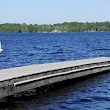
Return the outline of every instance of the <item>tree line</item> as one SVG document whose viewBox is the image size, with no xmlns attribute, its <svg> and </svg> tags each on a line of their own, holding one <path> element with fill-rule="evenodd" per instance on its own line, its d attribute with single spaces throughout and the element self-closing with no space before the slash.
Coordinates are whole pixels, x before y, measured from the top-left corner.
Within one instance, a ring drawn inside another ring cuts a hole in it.
<svg viewBox="0 0 110 110">
<path fill-rule="evenodd" d="M 0 24 L 0 32 L 19 32 L 17 33 L 26 32 L 86 32 L 93 31 L 91 32 L 96 31 L 110 31 L 110 22 L 108 21 L 104 22 L 69 22 L 59 23 L 51 25 L 52 24 L 44 24 L 40 25 L 36 24 L 29 24 L 21 23 L 23 24 L 10 23 Z"/>
</svg>

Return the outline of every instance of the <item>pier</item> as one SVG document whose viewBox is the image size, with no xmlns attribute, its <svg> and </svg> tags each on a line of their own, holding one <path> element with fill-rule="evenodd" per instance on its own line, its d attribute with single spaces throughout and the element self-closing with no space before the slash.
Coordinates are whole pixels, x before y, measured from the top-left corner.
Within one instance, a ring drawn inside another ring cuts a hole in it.
<svg viewBox="0 0 110 110">
<path fill-rule="evenodd" d="M 19 67 L 12 68 L 0 70 L 0 98 L 2 98 L 13 95 L 23 92 L 43 86 L 52 84 L 54 83 L 63 81 L 80 77 L 87 76 L 94 74 L 97 74 L 105 71 L 109 71 L 110 69 L 110 57 L 99 57 L 101 58 L 96 58 L 79 60 L 69 61 L 53 63 L 43 64 L 32 65 Z"/>
</svg>

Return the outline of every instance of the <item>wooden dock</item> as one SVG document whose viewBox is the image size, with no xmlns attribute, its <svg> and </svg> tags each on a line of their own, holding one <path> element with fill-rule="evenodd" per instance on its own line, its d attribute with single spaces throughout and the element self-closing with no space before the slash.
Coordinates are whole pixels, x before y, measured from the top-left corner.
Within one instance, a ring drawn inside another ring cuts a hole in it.
<svg viewBox="0 0 110 110">
<path fill-rule="evenodd" d="M 0 98 L 3 98 L 12 95 L 22 92 L 26 91 L 42 86 L 47 85 L 58 82 L 62 81 L 76 78 L 93 74 L 99 73 L 105 71 L 110 70 L 110 57 L 102 57 L 98 58 L 86 59 L 81 60 L 69 61 L 53 63 L 45 64 L 41 64 L 26 66 L 19 67 L 6 69 L 0 70 Z"/>
</svg>

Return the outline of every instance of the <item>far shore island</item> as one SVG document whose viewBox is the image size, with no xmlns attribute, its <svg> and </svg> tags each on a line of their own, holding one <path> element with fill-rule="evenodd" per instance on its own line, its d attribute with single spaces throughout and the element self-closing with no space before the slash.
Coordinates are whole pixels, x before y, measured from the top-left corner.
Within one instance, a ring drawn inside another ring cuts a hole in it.
<svg viewBox="0 0 110 110">
<path fill-rule="evenodd" d="M 14 32 L 20 33 L 25 32 L 45 32 L 43 33 L 50 32 L 103 32 L 110 31 L 110 22 L 108 21 L 104 22 L 68 22 L 53 24 L 44 24 L 40 25 L 36 24 L 31 24 L 21 23 L 23 24 L 17 23 L 10 23 L 0 24 L 0 31 L 1 33 Z"/>
</svg>

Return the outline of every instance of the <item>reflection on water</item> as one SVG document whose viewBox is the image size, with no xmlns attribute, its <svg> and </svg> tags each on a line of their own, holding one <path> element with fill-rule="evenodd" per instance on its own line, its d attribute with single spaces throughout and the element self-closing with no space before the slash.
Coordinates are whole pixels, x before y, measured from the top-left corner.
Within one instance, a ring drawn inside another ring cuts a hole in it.
<svg viewBox="0 0 110 110">
<path fill-rule="evenodd" d="M 0 108 L 4 110 L 6 109 L 13 110 L 51 110 L 49 109 L 56 110 L 65 110 L 63 109 L 71 110 L 75 110 L 79 109 L 81 110 L 92 109 L 90 110 L 98 109 L 102 110 L 105 109 L 109 109 L 110 107 L 109 103 L 110 101 L 110 87 L 109 82 L 110 84 L 110 78 L 109 80 L 110 74 L 108 73 L 100 75 L 91 77 L 92 78 L 86 78 L 82 80 L 78 79 L 77 81 L 71 80 L 71 82 L 67 82 L 61 83 L 59 87 L 55 86 L 54 85 L 54 89 L 42 93 L 38 92 L 38 94 L 34 89 L 29 97 L 28 93 L 27 96 L 22 95 L 22 97 L 10 98 L 6 99 L 5 100 L 0 102 Z M 66 85 L 61 85 L 64 84 Z"/>
</svg>

